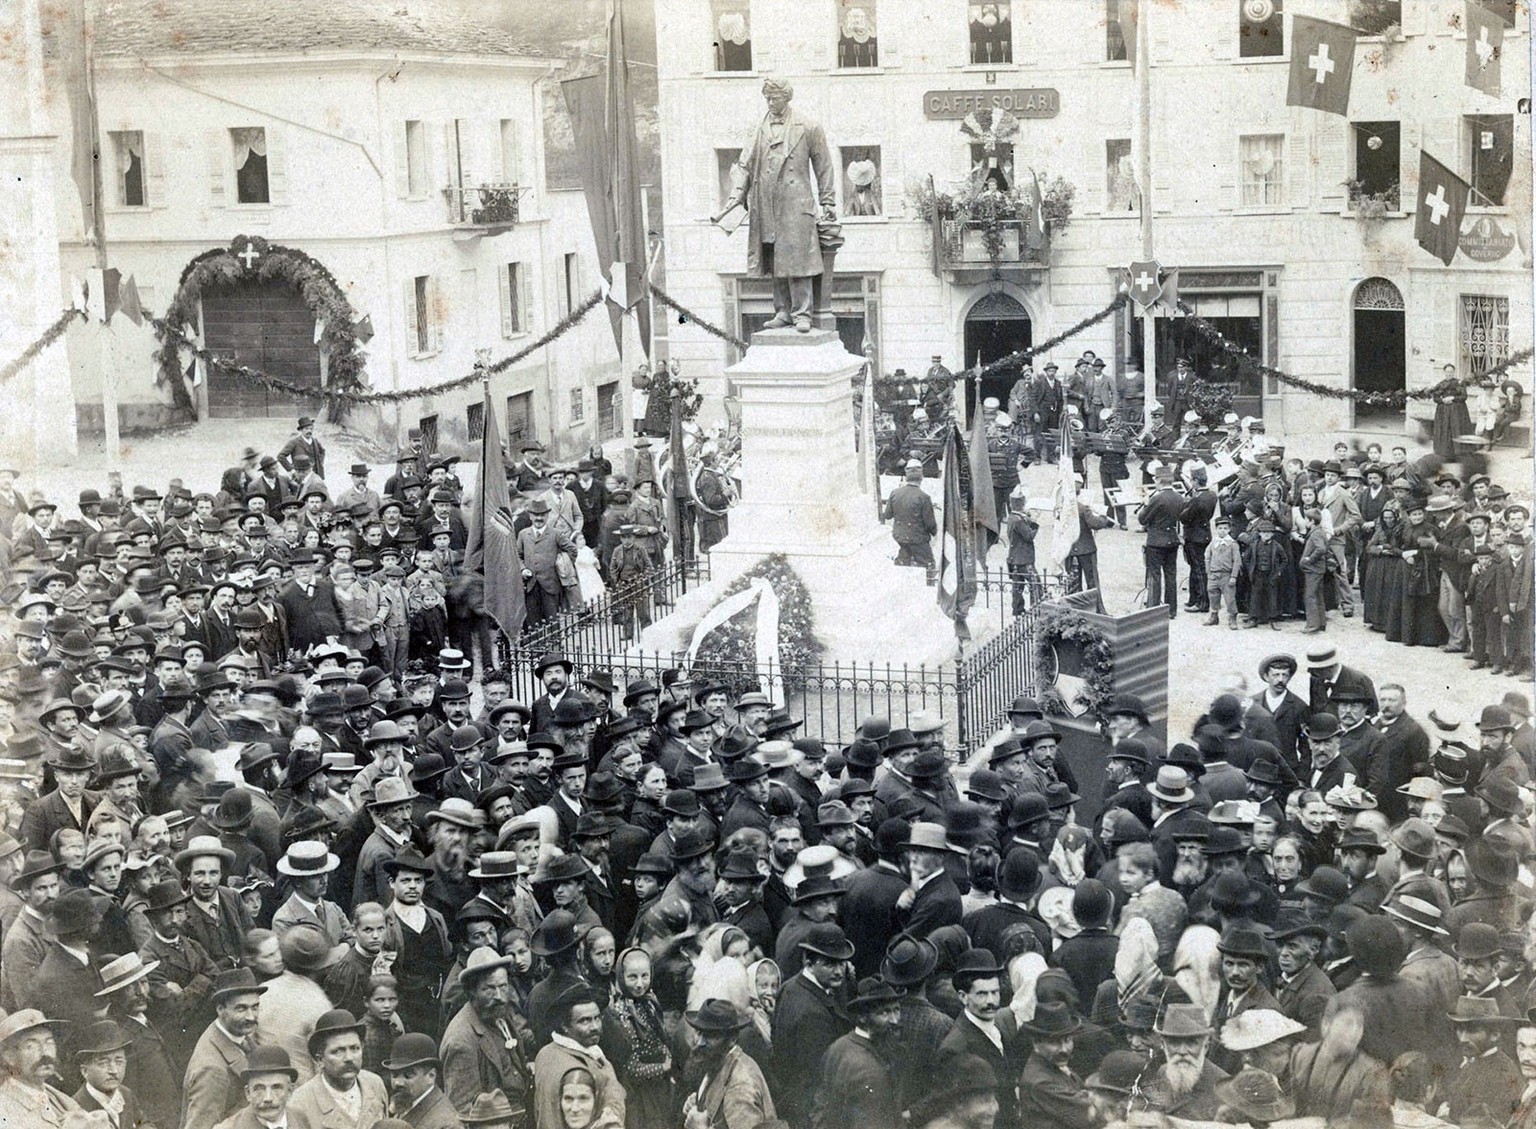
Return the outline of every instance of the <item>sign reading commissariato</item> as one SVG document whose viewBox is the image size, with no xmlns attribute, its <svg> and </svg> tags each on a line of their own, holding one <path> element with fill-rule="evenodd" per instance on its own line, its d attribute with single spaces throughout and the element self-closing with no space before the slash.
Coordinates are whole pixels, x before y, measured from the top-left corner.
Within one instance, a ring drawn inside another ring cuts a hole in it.
<svg viewBox="0 0 1536 1129">
<path fill-rule="evenodd" d="M 1020 118 L 1049 118 L 1058 115 L 1060 107 L 1060 94 L 1055 88 L 1027 88 L 1023 89 L 951 90 L 927 91 L 923 96 L 923 110 L 928 119 L 963 119 L 970 113 L 981 110 L 1005 110 Z"/>
</svg>

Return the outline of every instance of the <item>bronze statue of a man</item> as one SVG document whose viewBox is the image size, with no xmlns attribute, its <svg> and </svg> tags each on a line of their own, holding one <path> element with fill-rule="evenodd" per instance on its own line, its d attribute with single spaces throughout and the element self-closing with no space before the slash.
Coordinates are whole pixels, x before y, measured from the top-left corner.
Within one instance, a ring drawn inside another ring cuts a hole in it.
<svg viewBox="0 0 1536 1129">
<path fill-rule="evenodd" d="M 799 332 L 810 332 L 814 279 L 824 272 L 817 220 L 835 221 L 834 166 L 822 127 L 788 108 L 794 93 L 789 83 L 769 78 L 762 84 L 768 112 L 731 171 L 732 191 L 715 223 L 735 207 L 745 207 L 749 220 L 749 269 L 756 275 L 773 278 L 775 314 L 765 328 L 795 327 Z"/>
</svg>

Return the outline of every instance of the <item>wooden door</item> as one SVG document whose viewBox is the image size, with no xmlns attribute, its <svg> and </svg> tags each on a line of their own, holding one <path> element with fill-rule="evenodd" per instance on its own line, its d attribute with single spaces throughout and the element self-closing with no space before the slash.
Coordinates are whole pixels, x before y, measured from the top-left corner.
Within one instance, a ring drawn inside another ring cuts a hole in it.
<svg viewBox="0 0 1536 1129">
<path fill-rule="evenodd" d="M 281 283 L 264 283 L 207 291 L 202 299 L 205 344 L 210 351 L 296 385 L 320 387 L 320 350 L 314 342 L 315 318 L 297 291 Z M 215 368 L 208 373 L 209 417 L 295 417 L 302 414 L 316 415 L 319 401 L 268 389 L 263 385 Z"/>
</svg>

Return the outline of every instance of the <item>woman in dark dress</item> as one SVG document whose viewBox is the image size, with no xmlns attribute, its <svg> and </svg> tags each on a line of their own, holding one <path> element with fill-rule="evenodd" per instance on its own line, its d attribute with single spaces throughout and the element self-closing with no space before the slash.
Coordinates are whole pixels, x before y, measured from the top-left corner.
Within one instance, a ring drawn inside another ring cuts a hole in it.
<svg viewBox="0 0 1536 1129">
<path fill-rule="evenodd" d="M 1467 398 L 1465 384 L 1457 378 L 1455 367 L 1449 364 L 1444 367 L 1445 377 L 1435 388 L 1435 412 L 1432 430 L 1433 449 L 1440 457 L 1449 459 L 1457 455 L 1455 444 L 1456 437 L 1472 434 L 1472 421 L 1466 404 Z"/>
<path fill-rule="evenodd" d="M 1404 575 L 1402 641 L 1405 645 L 1438 647 L 1446 642 L 1447 636 L 1445 626 L 1439 615 L 1440 568 L 1434 550 L 1437 540 L 1427 521 L 1424 503 L 1416 498 L 1408 507 L 1408 522 L 1403 538 Z"/>
<path fill-rule="evenodd" d="M 660 1004 L 651 989 L 652 961 L 644 948 L 630 947 L 620 953 L 613 968 L 613 1001 L 604 1012 L 601 1046 L 623 1086 L 626 1097 L 626 1129 L 670 1129 L 674 1126 L 672 1064 Z"/>
<path fill-rule="evenodd" d="M 1401 639 L 1401 598 L 1404 570 L 1400 542 L 1402 523 L 1400 511 L 1390 504 L 1382 512 L 1365 552 L 1370 563 L 1362 589 L 1363 613 L 1366 623 L 1375 630 L 1388 633 L 1389 638 Z"/>
<path fill-rule="evenodd" d="M 1266 519 L 1275 525 L 1277 530 L 1275 541 L 1283 547 L 1287 557 L 1287 567 L 1282 570 L 1278 595 L 1278 606 L 1282 617 L 1289 617 L 1300 605 L 1301 595 L 1297 584 L 1298 570 L 1291 540 L 1292 517 L 1291 508 L 1286 499 L 1286 489 L 1280 482 L 1271 482 L 1265 488 L 1259 518 Z"/>
</svg>

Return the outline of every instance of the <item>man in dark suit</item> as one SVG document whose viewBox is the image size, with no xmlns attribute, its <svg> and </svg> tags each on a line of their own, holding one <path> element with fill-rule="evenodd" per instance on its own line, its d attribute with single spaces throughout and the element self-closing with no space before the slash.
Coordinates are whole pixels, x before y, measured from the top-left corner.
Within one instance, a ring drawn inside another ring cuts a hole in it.
<svg viewBox="0 0 1536 1129">
<path fill-rule="evenodd" d="M 920 566 L 932 571 L 936 566 L 932 549 L 932 540 L 938 530 L 934 503 L 921 486 L 923 471 L 921 462 L 912 458 L 905 466 L 903 484 L 895 489 L 886 501 L 884 517 L 891 522 L 892 535 L 899 548 L 895 563 L 902 566 Z"/>
<path fill-rule="evenodd" d="M 325 447 L 315 435 L 315 422 L 313 418 L 305 416 L 298 419 L 296 431 L 287 441 L 278 453 L 277 459 L 280 465 L 291 474 L 295 471 L 294 460 L 297 455 L 307 456 L 314 474 L 323 480 L 325 476 Z"/>
<path fill-rule="evenodd" d="M 234 969 L 240 964 L 244 936 L 255 926 L 237 892 L 222 884 L 224 873 L 235 861 L 235 855 L 214 836 L 195 836 L 174 857 L 175 864 L 185 880 L 192 898 L 188 906 L 186 936 L 198 942 L 220 970 Z"/>
<path fill-rule="evenodd" d="M 1342 687 L 1364 692 L 1369 706 L 1368 715 L 1375 715 L 1380 709 L 1373 681 L 1365 674 L 1341 663 L 1338 658 L 1336 649 L 1332 643 L 1318 643 L 1308 649 L 1307 658 L 1310 682 L 1308 703 L 1311 713 L 1333 712 L 1337 701 L 1334 692 Z"/>
<path fill-rule="evenodd" d="M 1341 728 L 1337 717 L 1330 713 L 1313 713 L 1302 731 L 1310 750 L 1310 773 L 1302 779 L 1304 786 L 1325 796 L 1333 788 L 1356 782 L 1356 774 L 1351 764 L 1341 755 L 1340 742 Z"/>
<path fill-rule="evenodd" d="M 101 978 L 89 955 L 90 938 L 99 924 L 99 915 L 92 905 L 93 896 L 89 891 L 76 888 L 64 891 L 48 908 L 48 928 L 52 938 L 42 962 L 35 974 L 15 986 L 17 999 L 21 1007 L 43 1009 L 50 1017 L 74 1024 L 86 1023 L 96 1015 L 99 1003 L 95 996 L 102 986 Z"/>
<path fill-rule="evenodd" d="M 843 1005 L 846 998 L 846 962 L 854 957 L 854 949 L 839 926 L 829 922 L 812 925 L 798 944 L 804 956 L 801 970 L 783 984 L 772 1022 L 772 1044 L 774 1048 L 776 1088 L 781 1097 L 777 1113 L 793 1126 L 809 1125 L 814 1091 L 826 1050 L 850 1028 Z"/>
<path fill-rule="evenodd" d="M 1146 565 L 1147 607 L 1167 606 L 1170 619 L 1175 618 L 1178 608 L 1177 554 L 1179 547 L 1179 521 L 1185 506 L 1185 499 L 1173 489 L 1173 467 L 1164 464 L 1155 471 L 1156 489 L 1138 513 L 1137 518 L 1147 535 L 1144 551 Z"/>
<path fill-rule="evenodd" d="M 1066 1004 L 1059 1001 L 1049 1001 L 1038 1004 L 1032 1020 L 1021 1025 L 1021 1031 L 1030 1041 L 1032 1050 L 1022 1072 L 1019 1089 L 1024 1123 L 1033 1126 L 1045 1126 L 1075 1129 L 1099 1125 L 1101 1121 L 1096 1101 L 1071 1068 L 1070 1062 L 1075 1046 L 1075 1038 L 1083 1022 Z"/>
<path fill-rule="evenodd" d="M 875 840 L 877 859 L 874 865 L 856 872 L 847 879 L 846 893 L 841 902 L 840 911 L 855 951 L 854 968 L 860 978 L 877 973 L 890 941 L 901 931 L 900 916 L 896 907 L 909 885 L 900 868 L 900 857 L 910 834 L 910 827 L 904 820 L 888 819 L 877 830 Z"/>
<path fill-rule="evenodd" d="M 45 761 L 46 766 L 52 769 L 57 788 L 29 804 L 23 816 L 19 839 L 27 850 L 50 850 L 52 837 L 56 831 L 67 828 L 83 832 L 100 797 L 86 791 L 86 786 L 97 765 L 91 757 L 73 748 L 67 748 Z"/>
<path fill-rule="evenodd" d="M 1427 732 L 1406 712 L 1406 692 L 1400 684 L 1388 683 L 1378 689 L 1380 712 L 1374 723 L 1383 738 L 1378 755 L 1385 766 L 1384 774 L 1385 788 L 1376 794 L 1379 807 L 1394 824 L 1407 816 L 1407 798 L 1396 791 L 1415 776 L 1425 774 L 1430 760 L 1430 747 Z"/>
<path fill-rule="evenodd" d="M 220 973 L 210 997 L 217 1018 L 204 1031 L 195 1046 L 185 1071 L 180 1126 L 184 1129 L 212 1129 L 247 1102 L 242 1076 L 247 1066 L 247 1055 L 257 1049 L 255 1036 L 261 996 L 267 989 L 258 984 L 251 969 L 241 968 Z"/>
<path fill-rule="evenodd" d="M 938 1065 L 940 1070 L 950 1070 L 966 1055 L 975 1055 L 987 1062 L 997 1079 L 998 1114 L 995 1123 L 996 1129 L 1021 1129 L 1018 1081 L 1023 1068 L 1026 1048 L 1013 1024 L 1011 1013 L 1004 1013 L 1001 1006 L 1001 978 L 1005 973 L 990 950 L 975 947 L 960 957 L 953 979 L 953 984 L 961 999 L 964 1010 L 939 1046 Z"/>
<path fill-rule="evenodd" d="M 85 1082 L 73 1096 L 83 1111 L 105 1111 L 112 1129 L 131 1129 L 148 1122 L 134 1091 L 123 1083 L 125 1068 L 116 1058 L 118 1052 L 128 1052 L 134 1043 L 133 1037 L 111 1019 L 94 1021 L 76 1032 L 74 1040 L 76 1062 Z"/>
<path fill-rule="evenodd" d="M 1298 663 L 1293 656 L 1286 654 L 1276 654 L 1266 657 L 1258 666 L 1259 677 L 1265 682 L 1265 689 L 1254 695 L 1252 708 L 1266 710 L 1278 737 L 1278 751 L 1293 772 L 1299 773 L 1305 770 L 1300 743 L 1301 730 L 1306 718 L 1307 706 L 1288 686 L 1298 669 Z"/>
<path fill-rule="evenodd" d="M 1191 470 L 1192 487 L 1189 499 L 1183 506 L 1179 516 L 1185 560 L 1189 568 L 1189 601 L 1185 606 L 1185 611 L 1211 612 L 1206 580 L 1205 553 L 1212 540 L 1211 522 L 1217 507 L 1217 496 L 1207 485 L 1205 468 L 1201 466 Z"/>
<path fill-rule="evenodd" d="M 342 630 L 340 612 L 331 580 L 317 577 L 316 558 L 304 550 L 290 559 L 295 578 L 278 595 L 278 604 L 284 612 L 289 629 L 290 645 L 296 651 L 305 652 L 318 643 L 334 642 Z"/>
<path fill-rule="evenodd" d="M 896 908 L 903 921 L 903 929 L 917 936 L 927 936 L 941 926 L 961 924 L 963 914 L 961 898 L 957 885 L 947 872 L 945 861 L 953 851 L 943 824 L 918 822 L 913 824 L 905 850 L 911 881 L 909 891 L 898 900 Z"/>
<path fill-rule="evenodd" d="M 1504 617 L 1506 673 L 1523 678 L 1532 674 L 1532 597 L 1533 575 L 1532 559 L 1526 535 L 1517 531 L 1507 534 L 1505 553 L 1496 559 L 1495 569 L 1499 574 L 1502 588 L 1509 593 L 1508 613 Z"/>
</svg>

